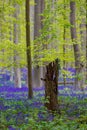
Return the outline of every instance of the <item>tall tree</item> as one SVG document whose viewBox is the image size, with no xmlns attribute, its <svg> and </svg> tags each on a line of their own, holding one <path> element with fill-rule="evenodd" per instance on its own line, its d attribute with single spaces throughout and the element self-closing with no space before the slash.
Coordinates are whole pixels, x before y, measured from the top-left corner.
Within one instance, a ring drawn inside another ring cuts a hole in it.
<svg viewBox="0 0 87 130">
<path fill-rule="evenodd" d="M 86 2 L 86 81 L 87 79 L 87 0 Z"/>
<path fill-rule="evenodd" d="M 87 20 L 86 22 L 86 81 L 87 79 Z"/>
<path fill-rule="evenodd" d="M 17 53 L 17 51 L 14 51 L 14 56 L 15 54 L 14 59 L 14 77 L 15 87 L 21 88 L 21 72 L 19 62 L 19 58 L 20 58 Z M 16 22 L 14 24 L 14 37 L 13 41 L 14 39 L 14 44 L 16 44 L 16 46 L 19 42 L 19 26 L 17 22 Z M 14 17 L 16 20 L 17 21 L 19 16 L 19 5 L 15 3 L 14 6 L 15 10 L 14 15 Z"/>
<path fill-rule="evenodd" d="M 83 70 L 83 66 L 84 67 L 81 61 L 80 47 L 77 40 L 77 36 L 76 25 L 76 20 L 75 16 L 76 8 L 76 2 L 72 0 L 70 2 L 70 11 L 71 9 L 70 16 L 71 30 L 71 37 L 73 44 L 74 51 L 75 63 L 76 74 L 75 83 L 75 88 L 78 89 L 79 88 L 80 90 L 83 86 L 83 78 L 81 74 Z"/>
<path fill-rule="evenodd" d="M 66 33 L 66 29 L 64 24 L 63 37 L 64 42 L 63 49 L 63 54 L 65 59 L 66 48 L 65 44 L 66 36 L 65 37 Z M 63 75 L 64 84 L 65 86 L 66 81 L 66 77 L 64 73 Z M 64 59 L 63 63 L 63 67 L 65 70 L 66 66 L 66 63 Z M 66 10 L 65 0 L 63 1 L 64 3 L 64 10 Z M 66 17 L 64 13 L 63 18 L 64 16 L 64 22 L 66 19 Z"/>
<path fill-rule="evenodd" d="M 80 30 L 81 40 L 81 54 L 83 58 L 82 57 L 84 65 L 85 66 L 86 65 L 85 60 L 86 62 L 85 58 L 86 60 L 86 18 L 82 19 L 80 26 Z M 86 68 L 84 67 L 82 74 L 83 72 L 83 81 L 85 85 L 86 75 Z"/>
<path fill-rule="evenodd" d="M 13 39 L 13 24 L 11 20 L 10 23 L 10 33 L 9 31 L 10 37 L 9 39 L 12 43 Z M 14 81 L 14 67 L 12 65 L 11 70 L 11 72 L 10 81 Z M 13 61 L 14 57 L 13 59 L 13 55 L 10 59 Z"/>
<path fill-rule="evenodd" d="M 27 53 L 26 51 L 27 55 L 27 61 L 28 75 L 28 89 L 29 87 L 28 92 L 28 98 L 32 98 L 33 96 L 32 82 L 32 64 L 31 51 L 31 46 L 30 33 L 30 0 L 26 0 L 26 6 L 25 4 L 26 12 L 26 41 Z"/>
<path fill-rule="evenodd" d="M 43 26 L 41 21 L 42 19 L 41 13 L 43 13 L 44 7 L 44 0 L 35 0 L 34 15 L 34 40 L 36 40 L 40 35 L 41 34 L 40 31 L 41 30 Z M 33 75 L 33 86 L 36 87 L 41 87 L 42 85 L 41 76 L 42 78 L 43 72 L 43 67 L 39 67 L 41 66 L 37 65 L 38 63 L 37 62 L 37 58 L 42 57 L 39 55 L 34 54 L 34 61 L 36 65 L 36 67 L 35 65 L 33 72 L 34 70 Z M 38 44 L 38 47 L 40 43 L 39 42 L 34 44 Z"/>
</svg>

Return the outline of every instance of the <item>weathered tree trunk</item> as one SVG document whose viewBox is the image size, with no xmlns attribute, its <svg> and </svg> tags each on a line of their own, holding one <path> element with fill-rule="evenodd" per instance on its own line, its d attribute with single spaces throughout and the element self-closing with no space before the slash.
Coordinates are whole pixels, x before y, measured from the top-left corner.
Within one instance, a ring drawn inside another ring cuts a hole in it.
<svg viewBox="0 0 87 130">
<path fill-rule="evenodd" d="M 28 98 L 32 98 L 33 96 L 32 82 L 32 62 L 31 53 L 31 49 L 30 45 L 31 47 L 30 36 L 30 0 L 26 0 L 26 6 L 25 4 L 26 12 L 26 41 L 27 53 L 26 51 L 27 55 L 27 61 L 28 75 L 28 89 L 29 87 L 28 92 Z"/>
<path fill-rule="evenodd" d="M 46 67 L 45 82 L 45 99 L 48 99 L 48 102 L 45 103 L 45 106 L 50 110 L 54 111 L 58 110 L 58 73 L 59 75 L 58 68 L 58 60 L 54 60 L 56 61 L 49 63 Z"/>
<path fill-rule="evenodd" d="M 74 50 L 75 64 L 76 73 L 75 84 L 75 89 L 81 89 L 83 86 L 83 78 L 81 74 L 82 74 L 83 69 L 83 65 L 81 61 L 80 48 L 80 47 L 77 40 L 76 24 L 75 14 L 76 8 L 75 1 L 73 1 L 71 0 L 70 3 L 70 11 L 71 9 L 70 16 L 71 30 L 71 38 L 73 43 L 74 41 L 73 46 Z"/>
<path fill-rule="evenodd" d="M 19 57 L 16 51 L 14 53 L 15 57 L 14 55 L 14 65 L 15 63 L 14 70 L 14 79 L 15 87 L 21 88 L 21 72 L 19 64 Z M 14 23 L 14 44 L 18 44 L 19 40 L 19 25 L 16 23 Z M 19 12 L 19 7 L 16 3 L 14 6 L 15 7 L 15 11 L 14 16 L 16 20 L 18 20 Z"/>
</svg>

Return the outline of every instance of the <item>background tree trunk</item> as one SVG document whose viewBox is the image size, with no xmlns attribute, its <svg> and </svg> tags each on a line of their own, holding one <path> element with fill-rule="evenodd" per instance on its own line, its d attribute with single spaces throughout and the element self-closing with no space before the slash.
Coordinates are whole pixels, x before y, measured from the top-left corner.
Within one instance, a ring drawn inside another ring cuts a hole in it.
<svg viewBox="0 0 87 130">
<path fill-rule="evenodd" d="M 70 11 L 71 9 L 70 16 L 71 30 L 71 37 L 73 44 L 74 51 L 75 63 L 76 74 L 75 83 L 75 88 L 78 89 L 79 88 L 80 90 L 83 86 L 83 76 L 81 75 L 84 67 L 83 66 L 82 62 L 81 62 L 80 47 L 77 40 L 76 24 L 75 14 L 76 8 L 75 2 L 73 1 L 72 1 L 70 3 Z"/>
<path fill-rule="evenodd" d="M 66 48 L 65 44 L 66 36 L 66 28 L 64 24 L 63 37 L 64 42 L 63 49 L 63 54 L 65 60 Z M 63 76 L 64 85 L 66 85 L 66 75 L 64 73 Z M 67 61 L 63 60 L 63 69 L 67 68 L 66 67 L 66 62 Z M 65 0 L 64 1 L 64 10 L 66 10 Z M 66 17 L 64 13 L 64 17 L 63 15 L 64 19 L 65 22 Z"/>
<path fill-rule="evenodd" d="M 14 55 L 14 79 L 15 87 L 21 88 L 21 72 L 19 62 L 19 57 L 16 51 L 14 53 L 15 57 Z M 15 21 L 14 26 L 14 44 L 18 44 L 19 40 L 19 26 Z M 16 3 L 14 6 L 15 10 L 14 17 L 17 21 L 18 20 L 19 14 L 19 7 Z"/>
<path fill-rule="evenodd" d="M 10 23 L 10 31 L 9 33 L 10 37 L 9 39 L 12 43 L 13 39 L 13 24 L 11 20 L 9 21 Z M 10 81 L 13 82 L 14 80 L 14 67 L 12 66 L 10 70 L 11 71 L 10 74 L 11 72 Z M 14 57 L 11 57 L 10 60 L 13 61 L 14 59 Z M 9 16 L 11 16 L 10 14 Z"/>
<path fill-rule="evenodd" d="M 86 2 L 86 83 L 87 81 L 87 0 Z"/>
<path fill-rule="evenodd" d="M 32 82 L 32 62 L 31 53 L 31 49 L 30 36 L 30 0 L 26 0 L 26 8 L 25 6 L 26 10 L 26 41 L 27 53 L 26 51 L 27 55 L 27 61 L 28 75 L 28 89 L 29 87 L 28 92 L 28 98 L 32 98 L 33 96 Z"/>
<path fill-rule="evenodd" d="M 86 22 L 86 81 L 87 79 L 87 20 Z"/>
<path fill-rule="evenodd" d="M 86 77 L 86 67 L 84 66 L 86 66 L 85 62 L 86 56 L 86 27 L 85 29 L 86 25 L 86 19 L 82 19 L 82 21 L 80 25 L 80 28 L 81 32 L 80 30 L 81 40 L 81 51 L 82 49 L 81 53 L 83 57 L 83 61 L 84 67 L 82 72 L 83 76 L 83 82 L 85 85 Z"/>
<path fill-rule="evenodd" d="M 44 0 L 35 0 L 34 15 L 34 40 L 38 38 L 40 35 L 41 34 L 40 31 L 42 27 L 43 26 L 41 21 L 42 19 L 41 13 L 43 12 L 44 8 Z M 42 67 L 38 65 L 35 66 L 37 67 L 34 67 L 33 72 L 33 87 L 40 87 L 44 84 L 43 83 L 40 79 L 41 79 L 42 76 L 43 78 L 43 67 Z M 34 61 L 36 65 L 37 63 L 37 60 L 35 60 L 39 57 L 42 57 L 40 55 L 36 56 L 38 55 L 34 55 Z M 41 43 L 37 43 L 39 47 L 39 45 Z"/>
</svg>

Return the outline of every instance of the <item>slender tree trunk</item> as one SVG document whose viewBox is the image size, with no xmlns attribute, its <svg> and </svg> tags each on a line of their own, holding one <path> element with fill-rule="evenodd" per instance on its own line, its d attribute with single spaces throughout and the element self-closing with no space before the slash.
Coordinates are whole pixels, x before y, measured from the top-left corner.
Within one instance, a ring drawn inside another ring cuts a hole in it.
<svg viewBox="0 0 87 130">
<path fill-rule="evenodd" d="M 64 26 L 64 32 L 63 36 L 64 40 L 63 51 L 63 55 L 65 59 L 65 53 L 66 49 L 65 44 L 65 31 L 66 31 Z M 66 85 L 66 75 L 64 73 L 63 76 L 64 85 Z M 66 67 L 66 63 L 64 59 L 63 61 L 63 67 L 65 70 Z"/>
<path fill-rule="evenodd" d="M 87 81 L 87 22 L 86 24 L 86 83 Z"/>
<path fill-rule="evenodd" d="M 83 61 L 84 65 L 85 66 L 86 52 L 86 25 L 85 27 L 86 23 L 86 19 L 82 19 L 82 21 L 80 25 L 80 28 L 81 32 L 80 30 L 81 40 L 81 48 L 82 52 L 81 53 L 83 57 Z M 86 68 L 84 67 L 82 74 L 83 74 L 83 81 L 85 85 L 86 75 Z"/>
<path fill-rule="evenodd" d="M 12 43 L 13 39 L 13 24 L 11 20 L 9 21 L 10 23 L 10 31 L 9 33 L 10 37 L 9 39 Z M 14 80 L 14 67 L 12 66 L 10 70 L 10 81 L 13 82 Z M 11 57 L 10 60 L 13 61 L 14 61 L 14 57 Z M 10 16 L 12 16 L 11 14 Z M 13 51 L 13 53 L 14 53 L 14 52 Z"/>
<path fill-rule="evenodd" d="M 86 2 L 86 83 L 87 81 L 87 0 Z"/>
<path fill-rule="evenodd" d="M 86 83 L 87 81 L 87 20 L 86 22 Z"/>
<path fill-rule="evenodd" d="M 78 43 L 76 42 L 78 42 L 77 39 L 76 24 L 75 14 L 76 8 L 75 2 L 71 0 L 70 5 L 71 13 L 70 11 L 70 16 L 71 30 L 71 37 L 73 44 L 74 51 L 75 61 L 76 76 L 75 81 L 75 88 L 78 89 L 79 88 L 80 90 L 83 86 L 83 78 L 81 74 L 83 70 L 83 64 L 81 62 L 80 48 Z"/>
<path fill-rule="evenodd" d="M 26 39 L 27 53 L 26 51 L 27 55 L 27 61 L 28 75 L 28 89 L 29 87 L 28 94 L 28 98 L 32 98 L 33 97 L 33 93 L 32 82 L 32 63 L 31 52 L 31 48 L 30 35 L 30 0 L 26 0 L 26 6 L 25 4 L 26 8 L 25 6 L 26 10 Z"/>
<path fill-rule="evenodd" d="M 43 26 L 41 21 L 42 19 L 41 13 L 43 12 L 44 8 L 44 0 L 35 0 L 34 15 L 34 39 L 37 39 L 40 35 L 41 34 L 40 31 L 42 27 Z M 42 81 L 40 80 L 42 76 L 43 78 L 43 67 L 41 67 L 38 65 L 35 66 L 37 67 L 34 67 L 33 72 L 33 86 L 36 87 L 41 87 L 42 85 Z M 37 60 L 36 59 L 42 56 L 38 55 L 39 56 L 35 55 L 34 55 L 34 61 L 36 65 L 37 63 Z M 37 44 L 39 44 L 38 42 Z"/>
<path fill-rule="evenodd" d="M 63 49 L 63 55 L 65 59 L 65 55 L 66 49 L 65 42 L 66 36 L 65 38 L 66 30 L 65 25 L 64 27 L 63 38 L 64 42 Z M 66 85 L 66 75 L 65 74 L 63 75 L 64 85 Z M 63 67 L 65 70 L 66 66 L 66 63 L 64 58 L 63 63 Z M 65 0 L 64 1 L 64 10 L 66 10 L 65 1 Z M 65 21 L 66 18 L 64 13 L 64 17 L 63 15 Z"/>
<path fill-rule="evenodd" d="M 15 57 L 14 55 L 14 66 L 15 64 L 14 69 L 14 77 L 15 87 L 21 88 L 21 72 L 19 64 L 19 57 L 16 51 L 14 53 Z M 16 23 L 14 23 L 14 37 L 13 41 L 14 39 L 14 44 L 18 44 L 19 40 L 19 25 Z M 16 20 L 18 20 L 19 12 L 19 7 L 16 3 L 14 6 L 15 10 L 14 16 Z"/>
</svg>

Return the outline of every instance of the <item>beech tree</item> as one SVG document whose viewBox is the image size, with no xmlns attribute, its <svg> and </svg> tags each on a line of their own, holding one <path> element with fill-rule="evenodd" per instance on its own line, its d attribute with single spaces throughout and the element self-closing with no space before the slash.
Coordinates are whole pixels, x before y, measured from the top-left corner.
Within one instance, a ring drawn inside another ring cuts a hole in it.
<svg viewBox="0 0 87 130">
<path fill-rule="evenodd" d="M 76 15 L 75 17 L 76 13 L 75 15 L 76 7 L 76 2 L 71 0 L 70 3 L 70 11 L 71 9 L 70 16 L 71 30 L 71 37 L 73 44 L 74 53 L 75 63 L 76 74 L 74 75 L 76 75 L 75 78 L 75 88 L 78 89 L 79 88 L 80 90 L 83 86 L 83 75 L 81 75 L 84 67 L 83 63 L 81 61 L 81 54 L 80 47 L 77 40 L 76 24 L 76 17 L 75 19 Z"/>
<path fill-rule="evenodd" d="M 32 98 L 33 96 L 32 82 L 32 64 L 31 51 L 31 46 L 30 33 L 30 0 L 26 0 L 26 6 L 25 4 L 26 12 L 26 45 L 27 51 L 26 49 L 27 57 L 27 62 L 28 76 L 28 98 Z"/>
<path fill-rule="evenodd" d="M 43 13 L 44 7 L 44 0 L 35 0 L 34 13 L 34 40 L 36 40 L 35 43 L 34 47 L 35 45 L 34 50 L 36 50 L 36 46 L 39 46 L 40 44 L 40 42 L 37 42 L 37 38 L 40 37 L 41 33 L 42 25 L 42 18 L 41 14 Z M 39 53 L 39 56 L 37 50 L 34 54 L 34 59 L 33 59 L 35 64 L 36 64 L 33 69 L 33 87 L 41 87 L 42 85 L 41 77 L 43 77 L 43 67 L 42 67 L 38 65 L 38 61 L 37 58 L 38 60 L 41 56 Z"/>
<path fill-rule="evenodd" d="M 63 36 L 64 41 L 63 50 L 64 56 L 65 58 L 66 48 L 65 44 L 66 36 L 66 27 L 64 25 Z M 66 61 L 64 59 L 63 63 L 63 67 L 65 70 L 66 66 Z M 66 82 L 65 74 L 63 75 L 64 81 L 64 86 Z M 64 1 L 64 10 L 66 10 L 65 0 Z M 64 16 L 64 20 L 66 20 L 66 17 L 64 13 L 63 18 Z"/>
<path fill-rule="evenodd" d="M 14 79 L 15 87 L 21 88 L 21 73 L 19 60 L 20 58 L 18 53 L 16 52 L 18 51 L 14 51 Z M 20 36 L 19 32 L 20 34 L 19 30 L 19 26 L 18 23 L 15 22 L 14 25 L 14 30 L 13 35 L 14 33 L 14 37 L 13 41 L 14 39 L 14 44 L 16 44 L 16 46 L 19 42 L 19 37 L 20 39 L 19 34 Z M 19 5 L 15 3 L 14 6 L 15 10 L 14 15 L 15 20 L 18 20 L 19 14 Z"/>
<path fill-rule="evenodd" d="M 87 80 L 87 0 L 86 2 L 86 82 Z"/>
</svg>

